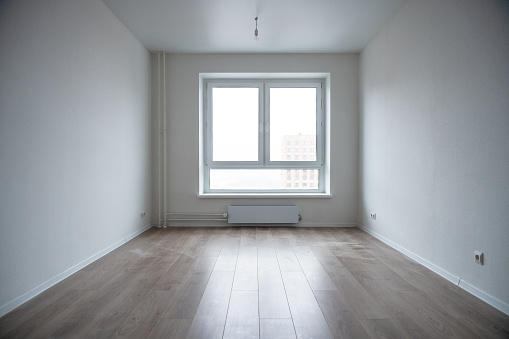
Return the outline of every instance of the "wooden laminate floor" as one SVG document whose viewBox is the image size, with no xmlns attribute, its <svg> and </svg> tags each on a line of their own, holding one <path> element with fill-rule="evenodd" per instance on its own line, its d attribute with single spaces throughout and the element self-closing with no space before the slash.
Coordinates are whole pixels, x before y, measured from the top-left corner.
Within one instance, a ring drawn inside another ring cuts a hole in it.
<svg viewBox="0 0 509 339">
<path fill-rule="evenodd" d="M 9 313 L 0 319 L 0 338 L 82 337 L 181 338 L 490 338 L 509 338 L 509 317 L 471 295 L 357 228 L 232 227 L 228 228 L 189 228 L 151 229 Z"/>
</svg>

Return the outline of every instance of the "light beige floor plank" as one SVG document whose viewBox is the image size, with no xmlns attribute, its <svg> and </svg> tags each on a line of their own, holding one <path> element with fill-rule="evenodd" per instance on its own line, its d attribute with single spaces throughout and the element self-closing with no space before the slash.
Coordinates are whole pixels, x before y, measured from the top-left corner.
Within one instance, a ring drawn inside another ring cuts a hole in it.
<svg viewBox="0 0 509 339">
<path fill-rule="evenodd" d="M 232 291 L 233 277 L 234 272 L 226 272 L 214 271 L 211 276 L 202 297 L 188 334 L 188 338 L 222 338 L 226 319 L 230 296 Z"/>
<path fill-rule="evenodd" d="M 177 319 L 192 319 L 196 313 L 201 300 L 202 296 L 210 278 L 210 274 L 200 274 L 198 273 L 189 275 L 184 283 L 183 282 L 184 287 L 174 292 L 176 292 L 171 300 L 167 303 L 167 307 L 161 316 L 162 318 Z"/>
<path fill-rule="evenodd" d="M 282 272 L 283 279 L 296 334 L 298 338 L 333 338 L 332 334 L 318 304 L 308 283 L 305 276 L 302 272 Z"/>
<path fill-rule="evenodd" d="M 354 314 L 354 312 L 338 291 L 323 290 L 319 290 L 313 292 L 332 333 L 335 338 L 349 338 L 353 339 L 362 338 L 367 338 L 369 337 L 359 320 Z"/>
<path fill-rule="evenodd" d="M 370 338 L 405 338 L 412 338 L 411 336 L 400 331 L 400 329 L 393 323 L 391 319 L 362 319 L 361 322 L 363 325 Z"/>
<path fill-rule="evenodd" d="M 258 255 L 258 269 L 259 291 L 259 310 L 260 318 L 291 318 L 284 286 L 275 250 L 273 248 Z"/>
<path fill-rule="evenodd" d="M 189 331 L 192 321 L 191 319 L 160 319 L 152 330 L 148 336 L 148 338 L 158 339 L 162 338 L 173 339 L 185 339 Z"/>
<path fill-rule="evenodd" d="M 233 290 L 258 290 L 258 266 L 257 250 L 257 246 L 240 246 L 235 273 L 235 277 L 233 285 Z"/>
<path fill-rule="evenodd" d="M 432 321 L 427 323 L 431 318 L 425 319 L 423 315 L 415 310 L 407 303 L 390 287 L 391 283 L 387 280 L 364 279 L 357 279 L 362 286 L 377 302 L 387 313 L 395 326 L 402 332 L 415 338 L 432 338 L 437 336 L 444 335 L 435 327 L 440 327 L 439 322 Z"/>
<path fill-rule="evenodd" d="M 154 325 L 156 320 L 160 319 L 163 313 L 167 308 L 170 302 L 175 295 L 177 291 L 160 291 L 152 290 L 135 308 L 118 330 L 119 335 L 123 336 L 138 331 L 134 329 L 141 324 L 150 323 Z"/>
<path fill-rule="evenodd" d="M 214 268 L 215 271 L 235 271 L 235 270 L 237 263 L 238 255 L 236 254 L 220 254 L 217 259 L 216 264 Z"/>
<path fill-rule="evenodd" d="M 281 272 L 301 272 L 302 269 L 298 260 L 292 248 L 284 246 L 276 246 L 276 252 Z"/>
<path fill-rule="evenodd" d="M 259 310 L 260 318 L 291 318 L 286 293 L 280 271 L 262 270 L 259 273 Z"/>
<path fill-rule="evenodd" d="M 290 319 L 260 319 L 260 339 L 296 339 L 295 330 L 294 331 L 293 321 Z"/>
<path fill-rule="evenodd" d="M 236 339 L 240 338 L 247 339 L 259 339 L 259 325 L 258 302 L 258 295 L 257 291 L 232 291 L 230 299 L 223 339 Z"/>
<path fill-rule="evenodd" d="M 305 275 L 312 290 L 336 290 L 336 287 L 334 283 L 331 279 L 326 271 L 317 259 L 314 254 L 308 246 L 298 246 L 294 248 L 295 254 Z"/>
<path fill-rule="evenodd" d="M 196 258 L 194 258 L 183 254 L 179 256 L 179 257 L 157 283 L 154 288 L 158 290 L 168 290 L 179 289 L 182 283 L 186 278 L 191 268 L 195 264 Z"/>
<path fill-rule="evenodd" d="M 107 283 L 91 293 L 89 298 L 84 299 L 79 302 L 70 305 L 65 318 L 73 318 L 77 319 L 90 318 L 88 319 L 94 318 L 104 309 L 112 303 L 114 303 L 116 298 L 126 289 L 129 284 L 133 282 L 140 273 L 135 271 L 127 271 L 123 273 L 119 273 L 113 277 Z"/>
<path fill-rule="evenodd" d="M 97 314 L 92 322 L 86 327 L 85 332 L 86 334 L 96 338 L 101 337 L 113 337 L 118 330 L 127 320 L 129 316 L 139 303 L 145 298 L 148 293 L 148 290 L 136 289 L 130 289 L 128 288 L 121 291 L 116 298 Z"/>
</svg>

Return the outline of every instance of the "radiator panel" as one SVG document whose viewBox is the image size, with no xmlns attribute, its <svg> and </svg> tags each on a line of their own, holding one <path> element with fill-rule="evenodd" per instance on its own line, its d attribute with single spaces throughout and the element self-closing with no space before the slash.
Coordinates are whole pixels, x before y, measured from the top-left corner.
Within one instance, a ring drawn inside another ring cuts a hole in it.
<svg viewBox="0 0 509 339">
<path fill-rule="evenodd" d="M 295 224 L 299 222 L 299 211 L 298 206 L 294 205 L 288 206 L 257 206 L 235 205 L 230 205 L 228 208 L 228 223 L 241 224 L 280 224 L 278 223 L 287 224 Z"/>
</svg>

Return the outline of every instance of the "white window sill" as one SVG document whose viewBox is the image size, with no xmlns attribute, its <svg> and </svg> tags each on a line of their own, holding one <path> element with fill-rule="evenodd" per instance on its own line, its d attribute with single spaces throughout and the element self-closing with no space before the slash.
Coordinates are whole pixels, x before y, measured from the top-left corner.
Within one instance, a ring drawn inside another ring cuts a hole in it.
<svg viewBox="0 0 509 339">
<path fill-rule="evenodd" d="M 318 198 L 327 199 L 332 198 L 332 194 L 328 193 L 201 193 L 196 196 L 199 198 L 228 198 L 226 199 L 235 198 L 281 198 L 285 199 L 292 198 L 302 198 L 309 199 Z"/>
</svg>

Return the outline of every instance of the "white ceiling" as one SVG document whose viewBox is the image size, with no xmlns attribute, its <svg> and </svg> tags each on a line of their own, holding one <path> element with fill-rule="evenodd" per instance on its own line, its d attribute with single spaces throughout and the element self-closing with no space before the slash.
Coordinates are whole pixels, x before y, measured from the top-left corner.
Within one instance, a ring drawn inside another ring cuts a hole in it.
<svg viewBox="0 0 509 339">
<path fill-rule="evenodd" d="M 408 0 L 103 0 L 115 14 L 142 43 L 147 48 L 153 51 L 211 53 L 337 53 L 360 52 L 371 40 L 388 20 L 392 18 Z M 258 16 L 259 42 L 254 41 L 255 16 Z"/>
</svg>

